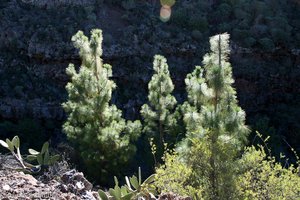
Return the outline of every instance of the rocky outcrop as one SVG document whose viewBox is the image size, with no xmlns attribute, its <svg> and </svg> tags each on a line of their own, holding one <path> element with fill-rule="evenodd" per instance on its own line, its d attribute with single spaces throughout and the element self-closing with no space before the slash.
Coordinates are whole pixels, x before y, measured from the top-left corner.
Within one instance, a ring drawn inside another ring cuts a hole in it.
<svg viewBox="0 0 300 200">
<path fill-rule="evenodd" d="M 40 175 L 33 176 L 29 174 L 25 174 L 16 170 L 21 168 L 16 160 L 11 156 L 0 155 L 0 159 L 1 163 L 0 168 L 0 199 L 4 200 L 19 199 L 29 200 L 32 199 L 48 199 L 67 200 L 71 199 L 78 200 L 100 200 L 98 193 L 92 191 L 93 185 L 85 179 L 84 175 L 74 170 L 69 171 L 62 174 L 58 173 L 53 176 L 51 180 L 47 180 L 47 182 L 42 182 L 40 179 L 46 174 L 39 176 Z"/>
<path fill-rule="evenodd" d="M 79 172 L 74 169 L 68 169 L 66 172 L 66 166 L 57 164 L 56 166 L 52 166 L 43 174 L 33 176 L 29 174 L 25 174 L 16 170 L 21 168 L 20 164 L 15 160 L 13 156 L 1 155 L 0 153 L 0 200 L 22 199 L 26 200 L 35 199 L 44 199 L 67 200 L 71 199 L 76 200 L 100 200 L 100 196 L 91 183 L 85 178 L 83 173 Z M 153 197 L 154 200 L 191 200 L 191 197 L 184 197 L 171 192 L 161 194 L 156 198 Z M 52 175 L 48 177 L 51 171 L 52 171 Z M 45 175 L 46 176 L 49 178 L 45 179 Z M 138 198 L 142 200 L 145 198 Z M 59 169 L 54 169 L 55 168 L 61 168 Z"/>
<path fill-rule="evenodd" d="M 44 102 L 40 99 L 35 99 L 27 101 L 16 99 L 6 98 L 4 98 L 0 100 L 0 117 L 6 119 L 21 119 L 29 116 L 34 118 L 37 119 L 51 119 L 60 120 L 64 119 L 65 115 L 59 103 L 48 102 Z"/>
</svg>

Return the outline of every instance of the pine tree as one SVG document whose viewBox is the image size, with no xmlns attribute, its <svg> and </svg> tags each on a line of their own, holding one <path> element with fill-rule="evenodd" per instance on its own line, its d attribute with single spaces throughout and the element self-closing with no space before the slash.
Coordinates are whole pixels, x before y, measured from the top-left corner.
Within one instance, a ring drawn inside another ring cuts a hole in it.
<svg viewBox="0 0 300 200">
<path fill-rule="evenodd" d="M 203 61 L 204 67 L 197 66 L 191 74 L 188 74 L 185 80 L 188 97 L 188 101 L 182 105 L 182 109 L 185 110 L 184 119 L 187 131 L 187 138 L 177 147 L 188 166 L 192 166 L 195 173 L 196 178 L 204 188 L 206 198 L 215 200 L 220 199 L 230 199 L 234 198 L 234 179 L 235 161 L 237 154 L 246 140 L 249 131 L 245 123 L 245 113 L 237 104 L 236 92 L 232 86 L 234 81 L 232 77 L 232 69 L 228 59 L 230 51 L 229 48 L 229 34 L 222 34 L 210 37 L 211 52 L 205 55 Z"/>
<path fill-rule="evenodd" d="M 112 92 L 116 87 L 115 83 L 109 79 L 112 75 L 112 66 L 102 63 L 102 31 L 96 29 L 91 31 L 91 36 L 90 40 L 80 31 L 71 38 L 75 47 L 80 50 L 79 52 L 82 62 L 78 73 L 72 64 L 69 65 L 66 71 L 71 78 L 71 80 L 66 87 L 68 94 L 68 101 L 63 104 L 64 109 L 68 115 L 68 119 L 63 126 L 63 130 L 74 145 L 75 149 L 79 152 L 87 171 L 88 175 L 107 184 L 108 175 L 115 174 L 122 171 L 125 165 L 135 152 L 135 147 L 132 143 L 137 140 L 141 131 L 141 126 L 139 121 L 133 122 L 130 121 L 126 122 L 122 117 L 122 113 L 115 105 L 111 105 L 110 102 L 112 96 Z"/>
<path fill-rule="evenodd" d="M 163 153 L 164 143 L 167 143 L 171 145 L 175 143 L 176 139 L 176 125 L 177 121 L 174 113 L 175 107 L 177 102 L 175 98 L 171 93 L 173 92 L 174 88 L 170 75 L 168 68 L 167 61 L 163 56 L 157 55 L 154 57 L 153 68 L 155 73 L 152 78 L 148 85 L 149 93 L 148 97 L 149 103 L 142 106 L 141 110 L 141 114 L 144 120 L 144 127 L 143 131 L 147 136 L 149 138 L 154 138 L 154 142 L 157 148 L 157 158 L 160 159 Z"/>
</svg>

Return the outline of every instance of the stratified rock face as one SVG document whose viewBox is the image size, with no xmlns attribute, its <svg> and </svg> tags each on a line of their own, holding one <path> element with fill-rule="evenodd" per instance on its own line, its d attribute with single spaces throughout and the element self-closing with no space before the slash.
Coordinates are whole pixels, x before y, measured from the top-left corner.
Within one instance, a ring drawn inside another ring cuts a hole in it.
<svg viewBox="0 0 300 200">
<path fill-rule="evenodd" d="M 280 136 L 287 138 L 298 138 L 288 142 L 297 149 L 299 145 L 295 142 L 299 140 L 299 98 L 300 90 L 298 86 L 300 82 L 300 53 L 299 46 L 300 42 L 299 23 L 299 5 L 292 1 L 258 1 L 271 8 L 273 3 L 278 4 L 277 10 L 282 13 L 282 17 L 272 16 L 262 20 L 263 15 L 259 14 L 256 20 L 250 20 L 237 18 L 237 14 L 254 14 L 245 3 L 245 9 L 236 9 L 237 4 L 229 6 L 229 17 L 219 18 L 226 3 L 214 0 L 208 1 L 177 1 L 172 12 L 171 20 L 167 23 L 162 23 L 158 17 L 160 5 L 159 1 L 135 1 L 135 8 L 131 9 L 125 5 L 114 5 L 107 0 L 0 0 L 0 120 L 19 120 L 25 116 L 31 118 L 60 120 L 65 118 L 60 106 L 66 99 L 67 94 L 64 87 L 68 80 L 64 69 L 71 63 L 75 63 L 77 67 L 80 65 L 78 53 L 71 43 L 71 37 L 79 30 L 83 30 L 87 34 L 94 28 L 102 28 L 104 35 L 103 49 L 104 62 L 112 64 L 114 77 L 117 83 L 118 87 L 114 94 L 115 104 L 124 111 L 124 116 L 133 119 L 138 117 L 140 106 L 145 103 L 147 95 L 147 85 L 152 73 L 151 65 L 154 54 L 163 54 L 168 60 L 175 87 L 177 101 L 181 102 L 185 99 L 184 82 L 185 75 L 193 70 L 195 65 L 201 65 L 203 54 L 209 51 L 207 43 L 209 36 L 226 31 L 232 35 L 231 48 L 231 57 L 238 96 L 240 104 L 246 111 L 248 120 L 253 122 L 251 126 L 260 122 L 254 116 L 270 118 L 270 126 L 274 126 Z M 282 42 L 268 43 L 273 36 L 279 37 L 278 33 L 285 33 L 291 30 L 287 38 L 288 43 Z M 272 46 L 270 52 L 263 49 L 261 45 Z M 265 24 L 261 25 L 256 23 L 265 23 L 271 19 L 270 27 Z M 207 23 L 204 30 L 200 29 L 203 25 L 200 21 Z M 283 32 L 278 32 L 277 28 L 283 25 Z M 240 6 L 245 1 L 237 1 Z M 273 35 L 264 31 L 271 31 Z M 252 37 L 247 38 L 244 34 Z"/>
<path fill-rule="evenodd" d="M 7 120 L 25 118 L 63 120 L 65 116 L 60 104 L 66 99 L 66 92 L 64 86 L 68 80 L 65 69 L 71 61 L 79 67 L 79 60 L 78 53 L 71 43 L 71 37 L 79 30 L 89 31 L 93 28 L 103 28 L 104 37 L 103 54 L 105 63 L 112 60 L 117 62 L 117 66 L 113 64 L 114 74 L 120 81 L 129 85 L 146 85 L 151 73 L 142 59 L 146 58 L 150 63 L 155 53 L 161 51 L 170 55 L 194 55 L 198 50 L 194 44 L 189 44 L 189 38 L 182 33 L 172 39 L 172 43 L 168 40 L 172 34 L 163 31 L 158 27 L 154 28 L 157 36 L 150 33 L 154 27 L 142 24 L 135 26 L 130 26 L 123 16 L 129 13 L 117 6 L 112 6 L 108 4 L 102 4 L 95 0 L 55 0 L 51 1 L 41 0 L 13 0 L 0 3 L 0 7 L 3 12 L 3 17 L 0 21 L 0 48 L 6 54 L 0 55 L 0 76 L 1 80 L 0 91 L 0 118 Z M 130 94 L 126 95 L 132 97 L 123 103 L 120 108 L 125 110 L 124 115 L 132 119 L 138 114 L 139 108 L 144 102 L 140 98 L 136 98 Z M 136 95 L 145 96 L 136 92 L 132 92 Z M 134 62 L 139 61 L 133 65 L 126 62 Z M 129 92 L 124 90 L 121 95 Z M 182 64 L 181 69 L 187 69 Z M 117 100 L 123 98 L 118 95 Z M 135 91 L 134 87 L 128 90 Z M 132 106 L 132 101 L 137 102 Z M 9 60 L 10 56 L 14 59 Z"/>
<path fill-rule="evenodd" d="M 60 120 L 64 119 L 65 115 L 60 105 L 56 103 L 48 102 L 44 102 L 40 99 L 35 99 L 27 101 L 16 99 L 5 98 L 0 100 L 0 116 L 5 119 L 21 119 L 30 116 L 36 119 L 53 119 Z"/>
<path fill-rule="evenodd" d="M 35 6 L 43 8 L 51 8 L 61 6 L 86 6 L 90 5 L 95 4 L 97 0 L 50 0 L 52 1 L 46 0 L 15 0 L 17 3 L 30 6 Z"/>
</svg>

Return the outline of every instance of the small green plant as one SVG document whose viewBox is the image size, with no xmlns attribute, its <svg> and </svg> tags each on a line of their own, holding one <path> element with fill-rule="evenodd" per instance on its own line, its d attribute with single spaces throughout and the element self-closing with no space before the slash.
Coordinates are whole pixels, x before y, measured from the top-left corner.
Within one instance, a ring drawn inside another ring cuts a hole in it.
<svg viewBox="0 0 300 200">
<path fill-rule="evenodd" d="M 20 152 L 20 140 L 18 136 L 16 136 L 11 140 L 10 141 L 7 137 L 5 141 L 1 140 L 0 139 L 0 144 L 4 147 L 8 149 L 19 163 L 21 164 L 24 169 L 26 169 L 28 168 L 25 164 L 23 160 L 22 156 Z"/>
<path fill-rule="evenodd" d="M 51 156 L 49 152 L 49 143 L 47 142 L 45 142 L 42 147 L 41 151 L 39 152 L 33 149 L 28 149 L 28 152 L 31 154 L 27 156 L 27 160 L 31 161 L 35 161 L 37 162 L 39 166 L 44 167 L 48 167 L 46 166 L 52 165 L 56 162 L 57 162 L 60 157 L 59 155 L 55 155 Z"/>
<path fill-rule="evenodd" d="M 115 176 L 114 179 L 115 183 L 115 187 L 108 190 L 108 194 L 104 192 L 101 188 L 98 192 L 102 200 L 106 200 L 110 199 L 117 200 L 129 200 L 133 198 L 136 199 L 140 197 L 145 197 L 143 198 L 149 199 L 153 197 L 156 192 L 155 188 L 151 185 L 154 181 L 155 176 L 154 174 L 150 176 L 143 182 L 142 183 L 141 172 L 141 168 L 139 167 L 138 173 L 138 177 L 134 176 L 130 177 L 125 176 L 126 185 L 120 187 L 119 184 L 118 180 Z"/>
<path fill-rule="evenodd" d="M 21 164 L 22 168 L 25 172 L 33 173 L 37 173 L 38 172 L 43 168 L 50 166 L 48 165 L 52 165 L 59 160 L 59 155 L 50 156 L 48 148 L 50 143 L 46 142 L 45 142 L 42 148 L 41 152 L 36 151 L 32 149 L 28 150 L 31 155 L 27 156 L 28 161 L 32 161 L 37 160 L 38 165 L 33 165 L 25 161 L 24 160 L 20 152 L 20 140 L 18 136 L 14 136 L 12 140 L 9 140 L 8 137 L 5 141 L 1 140 L 0 141 L 1 145 L 9 150 L 17 161 Z"/>
</svg>

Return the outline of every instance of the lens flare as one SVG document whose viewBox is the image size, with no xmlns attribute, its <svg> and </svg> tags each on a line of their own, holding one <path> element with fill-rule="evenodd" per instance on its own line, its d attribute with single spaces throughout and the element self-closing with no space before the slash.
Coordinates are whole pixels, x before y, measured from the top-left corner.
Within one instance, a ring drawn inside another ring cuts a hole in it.
<svg viewBox="0 0 300 200">
<path fill-rule="evenodd" d="M 171 14 L 171 7 L 167 5 L 163 5 L 160 10 L 160 17 L 161 21 L 165 22 L 169 21 Z"/>
</svg>

